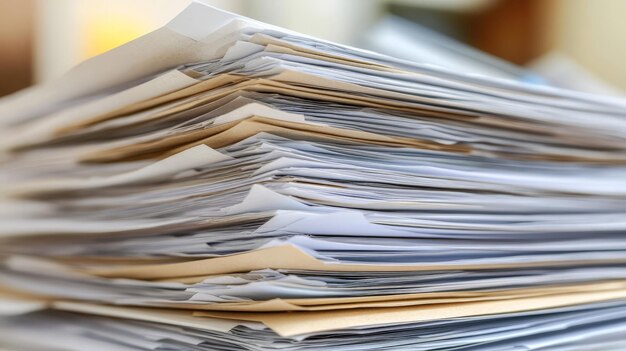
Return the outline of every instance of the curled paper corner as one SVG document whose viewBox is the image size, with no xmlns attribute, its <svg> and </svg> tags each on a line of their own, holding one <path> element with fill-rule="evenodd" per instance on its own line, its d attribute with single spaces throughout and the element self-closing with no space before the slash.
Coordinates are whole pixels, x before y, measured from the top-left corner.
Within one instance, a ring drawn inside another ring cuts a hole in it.
<svg viewBox="0 0 626 351">
<path fill-rule="evenodd" d="M 309 210 L 310 207 L 290 197 L 278 193 L 260 184 L 254 184 L 249 191 L 247 195 L 241 203 L 223 209 L 225 214 L 230 215 L 241 213 L 256 212 L 279 210 Z"/>
<path fill-rule="evenodd" d="M 240 107 L 216 118 L 215 117 L 214 123 L 215 125 L 236 121 L 255 116 L 272 119 L 281 120 L 298 123 L 307 123 L 304 115 L 286 112 L 268 106 L 257 102 L 253 102 Z"/>
<path fill-rule="evenodd" d="M 50 180 L 43 182 L 24 183 L 24 185 L 11 189 L 7 196 L 18 197 L 27 197 L 42 193 L 49 193 L 78 190 L 90 188 L 97 188 L 130 184 L 152 180 L 166 179 L 185 172 L 223 161 L 231 160 L 232 158 L 204 144 L 200 144 L 181 151 L 171 156 L 135 170 L 106 177 L 95 177 L 83 179 L 61 180 Z"/>
</svg>

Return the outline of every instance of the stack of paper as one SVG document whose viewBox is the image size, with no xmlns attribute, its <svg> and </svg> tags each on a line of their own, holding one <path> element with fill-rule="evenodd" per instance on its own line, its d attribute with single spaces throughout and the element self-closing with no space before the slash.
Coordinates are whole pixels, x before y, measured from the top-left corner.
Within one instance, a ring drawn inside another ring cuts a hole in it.
<svg viewBox="0 0 626 351">
<path fill-rule="evenodd" d="M 518 83 L 408 62 L 319 40 L 193 3 L 166 27 L 79 65 L 60 80 L 8 98 L 0 107 L 3 154 L 0 241 L 1 262 L 0 346 L 21 350 L 571 350 L 625 350 L 626 341 L 626 101 Z"/>
</svg>

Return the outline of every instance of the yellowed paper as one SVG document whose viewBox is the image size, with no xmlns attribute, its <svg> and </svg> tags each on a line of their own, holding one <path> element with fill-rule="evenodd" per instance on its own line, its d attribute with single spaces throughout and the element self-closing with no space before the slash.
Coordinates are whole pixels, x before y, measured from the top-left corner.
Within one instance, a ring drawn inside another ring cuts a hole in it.
<svg viewBox="0 0 626 351">
<path fill-rule="evenodd" d="M 290 336 L 341 329 L 398 323 L 413 323 L 444 319 L 520 312 L 574 305 L 626 298 L 626 288 L 607 291 L 561 294 L 546 296 L 479 302 L 388 308 L 378 308 L 326 311 L 319 312 L 261 313 L 229 312 L 197 312 L 193 315 L 211 317 L 240 319 L 261 322 L 282 336 Z"/>
<path fill-rule="evenodd" d="M 297 311 L 328 311 L 345 309 L 368 308 L 384 308 L 410 306 L 490 301 L 545 296 L 558 294 L 607 291 L 619 289 L 626 289 L 626 281 L 600 282 L 593 284 L 581 284 L 535 288 L 506 289 L 495 291 L 463 291 L 409 294 L 401 295 L 386 295 L 363 297 L 304 299 L 275 299 L 264 301 L 204 304 L 168 304 L 169 307 L 200 310 L 219 311 L 266 312 Z"/>
<path fill-rule="evenodd" d="M 326 263 L 316 259 L 300 250 L 292 245 L 283 245 L 274 247 L 221 257 L 168 264 L 121 266 L 109 268 L 84 269 L 82 272 L 105 277 L 129 278 L 151 280 L 187 277 L 202 276 L 252 271 L 266 268 L 321 271 L 357 271 L 366 272 L 389 271 L 413 271 L 504 268 L 517 267 L 550 266 L 566 266 L 581 263 L 573 261 L 528 263 L 508 264 L 492 264 L 478 265 L 456 264 L 382 265 Z M 587 265 L 603 263 L 617 263 L 614 260 L 584 261 Z"/>
</svg>

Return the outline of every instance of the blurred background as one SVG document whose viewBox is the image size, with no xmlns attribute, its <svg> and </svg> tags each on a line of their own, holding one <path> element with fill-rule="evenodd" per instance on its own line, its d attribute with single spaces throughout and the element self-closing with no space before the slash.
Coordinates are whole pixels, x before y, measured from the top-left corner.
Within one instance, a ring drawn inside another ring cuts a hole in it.
<svg viewBox="0 0 626 351">
<path fill-rule="evenodd" d="M 377 51 L 404 58 L 472 73 L 493 75 L 541 84 L 550 84 L 584 91 L 619 95 L 626 91 L 626 19 L 626 1 L 622 0 L 295 0 L 203 0 L 223 9 L 321 38 Z M 191 0 L 0 0 L 0 97 L 33 84 L 54 79 L 81 61 L 129 41 L 164 25 L 188 4 Z"/>
</svg>

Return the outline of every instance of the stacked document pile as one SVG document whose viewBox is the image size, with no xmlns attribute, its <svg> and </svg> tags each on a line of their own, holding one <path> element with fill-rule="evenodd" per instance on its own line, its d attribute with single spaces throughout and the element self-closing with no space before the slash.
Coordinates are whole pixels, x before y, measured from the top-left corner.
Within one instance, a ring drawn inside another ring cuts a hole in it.
<svg viewBox="0 0 626 351">
<path fill-rule="evenodd" d="M 84 63 L 59 80 L 10 97 L 0 105 L 2 149 L 0 215 L 0 347 L 17 350 L 626 350 L 626 101 L 469 74 L 406 61 L 330 43 L 226 13 L 196 2 L 163 28 Z"/>
</svg>

